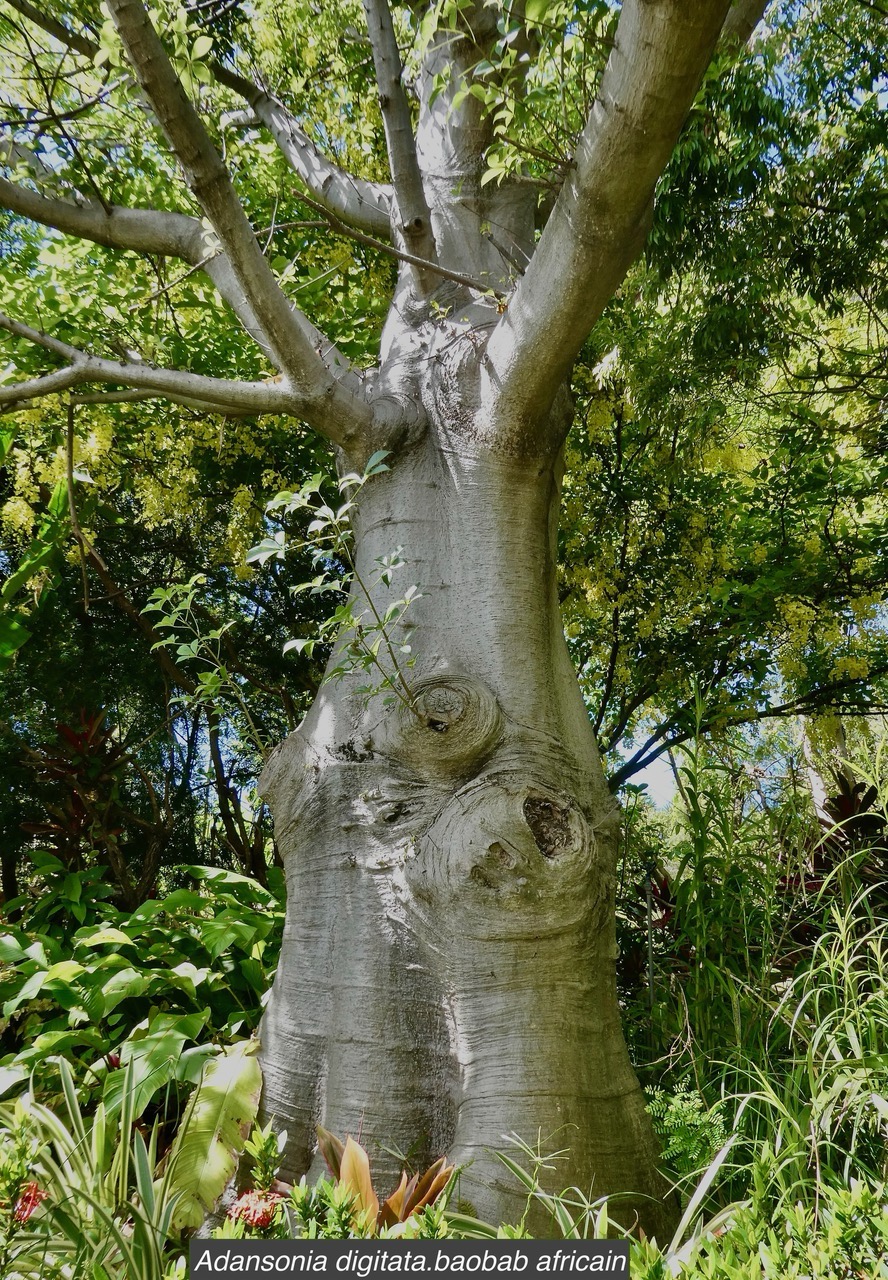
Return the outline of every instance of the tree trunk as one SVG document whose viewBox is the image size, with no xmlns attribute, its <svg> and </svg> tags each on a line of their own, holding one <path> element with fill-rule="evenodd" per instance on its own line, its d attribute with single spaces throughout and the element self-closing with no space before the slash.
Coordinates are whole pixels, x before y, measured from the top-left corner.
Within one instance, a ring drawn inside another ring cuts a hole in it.
<svg viewBox="0 0 888 1280">
<path fill-rule="evenodd" d="M 656 1166 L 655 1143 L 621 1032 L 615 982 L 614 877 L 618 820 L 562 634 L 555 582 L 558 457 L 517 457 L 480 446 L 439 413 L 448 396 L 439 394 L 437 422 L 363 489 L 356 527 L 358 570 L 366 582 L 377 559 L 401 547 L 407 564 L 388 592 L 396 600 L 412 582 L 423 592 L 406 615 L 397 641 L 408 635 L 417 664 L 406 674 L 415 705 L 356 694 L 352 677 L 326 683 L 305 722 L 272 757 L 263 778 L 287 872 L 288 912 L 280 967 L 261 1030 L 266 1112 L 288 1131 L 284 1176 L 320 1171 L 314 1125 L 363 1137 L 383 1184 L 394 1180 L 399 1162 L 383 1148 L 408 1152 L 417 1164 L 445 1152 L 463 1168 L 459 1195 L 480 1215 L 496 1222 L 519 1219 L 524 1204 L 515 1181 L 495 1157 L 507 1133 L 567 1154 L 548 1175 L 549 1190 L 575 1184 L 592 1195 L 635 1193 L 613 1210 L 662 1236 L 670 1214 Z"/>
</svg>

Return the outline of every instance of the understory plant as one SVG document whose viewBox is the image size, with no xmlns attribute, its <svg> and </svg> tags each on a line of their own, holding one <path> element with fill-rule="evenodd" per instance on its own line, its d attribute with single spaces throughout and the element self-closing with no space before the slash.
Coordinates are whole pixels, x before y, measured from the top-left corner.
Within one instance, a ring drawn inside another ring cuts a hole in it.
<svg viewBox="0 0 888 1280">
<path fill-rule="evenodd" d="M 283 914 L 282 891 L 276 880 L 274 892 L 239 874 L 218 868 L 184 867 L 176 873 L 187 884 L 126 914 L 103 901 L 88 924 L 63 932 L 41 913 L 42 897 L 0 935 L 0 1049 L 0 1086 L 8 1088 L 33 1076 L 36 1094 L 53 1097 L 58 1091 L 57 1060 L 67 1058 L 81 1086 L 95 1099 L 116 1106 L 122 1091 L 122 1069 L 131 1063 L 135 1116 L 141 1116 L 149 1106 L 167 1109 L 175 1126 L 184 1089 L 198 1081 L 206 1059 L 234 1037 L 249 1035 L 258 1025 L 264 995 L 273 977 L 279 951 Z"/>
<path fill-rule="evenodd" d="M 275 1133 L 271 1123 L 263 1129 L 257 1127 L 243 1150 L 253 1161 L 248 1175 L 251 1184 L 229 1208 L 226 1221 L 215 1233 L 218 1238 L 294 1238 L 298 1239 L 391 1238 L 442 1238 L 449 1234 L 445 1213 L 447 1192 L 456 1170 L 441 1157 L 422 1173 L 403 1172 L 397 1188 L 383 1200 L 373 1186 L 368 1154 L 363 1146 L 348 1135 L 344 1142 L 319 1125 L 318 1146 L 332 1174 L 310 1185 L 304 1177 L 293 1188 L 277 1182 L 275 1176 L 286 1133 Z"/>
<path fill-rule="evenodd" d="M 63 1059 L 59 1065 L 63 1103 L 55 1110 L 45 1106 L 28 1093 L 0 1107 L 0 1135 L 3 1141 L 3 1221 L 0 1238 L 0 1272 L 6 1280 L 125 1280 L 163 1280 L 181 1252 L 172 1239 L 172 1220 L 178 1198 L 169 1171 L 155 1181 L 159 1127 L 155 1125 L 146 1139 L 137 1127 L 131 1104 L 132 1090 L 125 1088 L 121 1108 L 113 1113 L 100 1102 L 89 1116 L 84 1115 L 70 1068 Z"/>
<path fill-rule="evenodd" d="M 267 504 L 266 513 L 275 522 L 301 513 L 310 516 L 305 539 L 289 541 L 286 527 L 282 525 L 246 554 L 247 564 L 264 564 L 271 559 L 283 559 L 288 549 L 309 551 L 316 576 L 292 589 L 297 593 L 334 597 L 335 607 L 311 638 L 290 638 L 283 649 L 313 656 L 315 649 L 331 645 L 337 646 L 337 661 L 325 671 L 324 680 L 337 680 L 357 672 L 368 681 L 354 691 L 368 699 L 384 691 L 412 711 L 415 699 L 409 676 L 415 661 L 410 645 L 396 634 L 410 607 L 420 594 L 415 584 L 408 586 L 401 597 L 391 601 L 380 611 L 375 602 L 379 588 L 391 589 L 395 574 L 406 566 L 401 546 L 376 559 L 372 572 L 362 574 L 355 559 L 351 518 L 363 487 L 374 477 L 388 471 L 385 449 L 371 454 L 362 473 L 349 473 L 336 480 L 339 502 L 333 507 L 320 496 L 327 477 L 316 473 L 297 490 L 280 492 Z"/>
</svg>

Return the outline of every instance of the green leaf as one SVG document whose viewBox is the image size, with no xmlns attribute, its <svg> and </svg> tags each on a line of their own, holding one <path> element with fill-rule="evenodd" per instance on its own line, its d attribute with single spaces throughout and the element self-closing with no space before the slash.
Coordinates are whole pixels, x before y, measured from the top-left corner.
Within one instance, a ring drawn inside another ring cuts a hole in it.
<svg viewBox="0 0 888 1280">
<path fill-rule="evenodd" d="M 29 1072 L 26 1068 L 13 1064 L 12 1065 L 0 1066 L 0 1097 L 1 1097 L 19 1084 L 28 1079 Z"/>
<path fill-rule="evenodd" d="M 107 1080 L 103 1097 L 109 1115 L 114 1114 L 122 1107 L 127 1074 L 131 1074 L 131 1096 L 128 1100 L 134 1119 L 139 1117 L 155 1093 L 175 1079 L 179 1059 L 186 1042 L 196 1038 L 208 1020 L 209 1010 L 185 1015 L 157 1014 L 151 1021 L 149 1027 L 137 1030 L 122 1046 L 121 1063 L 130 1067 L 130 1073 L 119 1071 L 112 1073 Z"/>
<path fill-rule="evenodd" d="M 119 971 L 104 983 L 102 989 L 105 1006 L 105 1014 L 109 1013 L 124 999 L 141 996 L 152 984 L 151 978 L 131 967 L 127 967 Z"/>
<path fill-rule="evenodd" d="M 11 662 L 14 655 L 27 641 L 32 635 L 31 631 L 19 622 L 16 616 L 6 613 L 0 613 L 0 671 Z"/>
<path fill-rule="evenodd" d="M 0 601 L 9 602 L 34 575 L 50 561 L 56 549 L 55 541 L 48 542 L 39 538 L 33 541 L 16 570 L 7 577 L 0 592 Z"/>
<path fill-rule="evenodd" d="M 121 930 L 113 927 L 105 927 L 82 938 L 78 937 L 76 941 L 76 946 L 89 948 L 107 944 L 119 945 L 126 944 L 133 945 L 133 939 Z"/>
<path fill-rule="evenodd" d="M 174 1142 L 170 1157 L 170 1190 L 183 1193 L 173 1216 L 173 1223 L 178 1228 L 199 1226 L 232 1176 L 258 1111 L 262 1080 L 256 1053 L 259 1043 L 250 1041 L 235 1046 L 208 1064 Z"/>
<path fill-rule="evenodd" d="M 26 953 L 14 936 L 10 934 L 0 935 L 0 962 L 5 963 L 18 963 L 19 961 L 27 959 Z"/>
<path fill-rule="evenodd" d="M 385 450 L 379 450 L 372 454 L 367 463 L 364 472 L 364 476 L 367 477 L 389 470 L 388 466 L 384 465 L 385 460 L 389 455 L 389 451 Z"/>
<path fill-rule="evenodd" d="M 15 440 L 16 433 L 15 429 L 0 430 L 0 464 L 2 464 L 9 452 Z"/>
</svg>

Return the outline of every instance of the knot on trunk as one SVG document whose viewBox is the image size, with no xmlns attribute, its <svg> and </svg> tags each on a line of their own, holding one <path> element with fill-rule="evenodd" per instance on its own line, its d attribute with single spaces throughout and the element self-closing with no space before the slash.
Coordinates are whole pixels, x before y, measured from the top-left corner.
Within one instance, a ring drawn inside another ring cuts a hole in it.
<svg viewBox="0 0 888 1280">
<path fill-rule="evenodd" d="M 412 709 L 400 704 L 373 732 L 371 742 L 375 752 L 404 761 L 417 773 L 432 778 L 450 779 L 468 775 L 484 764 L 501 739 L 503 731 L 503 716 L 495 696 L 485 684 L 470 677 L 448 675 L 420 682 L 415 688 Z"/>
<path fill-rule="evenodd" d="M 461 935 L 491 939 L 530 934 L 537 938 L 565 931 L 596 916 L 602 878 L 595 838 L 587 818 L 574 798 L 542 782 L 534 773 L 509 768 L 480 775 L 453 795 L 420 839 L 416 856 L 408 860 L 405 871 L 417 898 L 432 907 L 438 919 L 449 918 L 446 908 L 458 902 L 456 918 Z"/>
</svg>

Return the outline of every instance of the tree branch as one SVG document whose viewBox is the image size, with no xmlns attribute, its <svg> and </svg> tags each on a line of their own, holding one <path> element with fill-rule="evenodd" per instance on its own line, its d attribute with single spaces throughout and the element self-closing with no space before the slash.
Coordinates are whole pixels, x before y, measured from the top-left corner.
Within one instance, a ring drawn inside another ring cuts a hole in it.
<svg viewBox="0 0 888 1280">
<path fill-rule="evenodd" d="M 436 262 L 428 261 L 369 235 L 347 226 L 334 215 L 325 210 L 321 204 L 303 194 L 300 198 L 304 203 L 324 214 L 327 224 L 334 230 L 345 236 L 396 259 L 420 268 L 425 272 L 449 280 L 480 293 L 491 294 L 499 300 L 504 299 L 505 295 L 473 277 L 449 269 Z"/>
<path fill-rule="evenodd" d="M 584 340 L 645 241 L 655 184 L 670 157 L 724 22 L 728 0 L 625 0 L 597 100 L 579 140 L 574 160 L 533 258 L 488 344 L 486 369 L 487 391 L 504 423 L 536 433 Z"/>
<path fill-rule="evenodd" d="M 289 303 L 270 268 L 233 187 L 227 169 L 175 73 L 140 0 L 109 0 L 108 8 L 137 77 L 182 168 L 188 184 L 219 237 L 235 279 L 264 334 L 286 381 L 299 391 L 303 418 L 346 450 L 359 446 L 372 426 L 372 408 L 333 377 L 315 348 L 316 330 Z"/>
<path fill-rule="evenodd" d="M 388 237 L 391 231 L 390 218 L 392 191 L 389 186 L 353 176 L 331 161 L 298 125 L 283 103 L 248 79 L 218 62 L 213 62 L 210 69 L 217 82 L 232 90 L 249 103 L 255 116 L 270 132 L 285 158 L 318 202 L 348 225 L 373 235 Z M 27 0 L 5 0 L 12 8 L 64 45 L 93 60 L 99 52 L 99 45 L 71 31 L 57 20 L 37 9 Z"/>
<path fill-rule="evenodd" d="M 362 0 L 372 47 L 381 110 L 397 211 L 396 232 L 401 236 L 408 253 L 431 262 L 437 262 L 437 251 L 417 156 L 415 139 L 409 106 L 402 82 L 403 69 L 387 0 Z M 414 267 L 413 274 L 421 296 L 428 296 L 438 283 L 424 268 Z"/>
<path fill-rule="evenodd" d="M 693 710 L 692 704 L 686 704 L 662 724 L 628 760 L 607 779 L 613 791 L 635 774 L 646 768 L 661 756 L 694 737 L 696 733 L 706 734 L 717 726 L 719 730 L 772 719 L 780 719 L 798 715 L 808 715 L 818 710 L 829 710 L 839 714 L 885 714 L 888 707 L 885 703 L 872 699 L 864 705 L 850 696 L 856 689 L 865 690 L 875 677 L 884 676 L 888 668 L 880 666 L 873 669 L 866 678 L 849 678 L 835 682 L 785 702 L 731 715 L 723 710 L 703 719 L 701 725 L 683 729 L 679 727 Z"/>
<path fill-rule="evenodd" d="M 23 382 L 0 387 L 0 406 L 15 407 L 24 402 L 87 383 L 99 382 L 120 384 L 209 411 L 235 415 L 269 413 L 302 415 L 304 398 L 300 390 L 285 382 L 233 382 L 180 371 L 153 367 L 147 364 L 110 360 L 91 355 L 8 317 L 0 313 L 0 328 L 17 337 L 41 347 L 68 361 L 68 366 L 53 373 Z"/>
<path fill-rule="evenodd" d="M 720 43 L 726 48 L 741 48 L 748 43 L 756 27 L 761 20 L 767 7 L 769 0 L 734 0 L 722 27 Z"/>
<path fill-rule="evenodd" d="M 230 263 L 214 235 L 197 218 L 173 212 L 110 205 L 106 207 L 79 197 L 77 201 L 49 198 L 0 176 L 0 206 L 54 229 L 114 249 L 177 258 L 202 271 L 211 281 L 222 298 L 238 317 L 245 330 L 271 360 L 273 353 L 261 327 L 235 276 Z M 323 359 L 335 378 L 345 381 L 356 395 L 360 384 L 345 358 L 306 318 L 302 317 L 306 332 L 310 334 L 314 351 L 323 351 Z"/>
<path fill-rule="evenodd" d="M 63 24 L 44 11 L 31 4 L 28 0 L 6 0 L 7 5 L 64 45 L 92 61 L 98 52 L 98 45 L 85 36 L 74 33 Z"/>
<path fill-rule="evenodd" d="M 298 126 L 293 116 L 279 100 L 239 74 L 217 63 L 211 67 L 215 79 L 241 96 L 250 104 L 256 117 L 268 130 L 287 161 L 306 186 L 316 202 L 337 219 L 362 232 L 384 238 L 391 235 L 390 214 L 393 191 L 388 186 L 354 177 L 329 160 L 316 145 Z"/>
<path fill-rule="evenodd" d="M 46 197 L 21 185 L 0 177 L 0 206 L 58 231 L 114 249 L 177 258 L 203 271 L 240 320 L 245 330 L 269 357 L 273 356 L 269 343 L 215 236 L 197 219 L 184 214 L 150 209 L 134 209 L 111 205 L 105 206 L 80 198 L 77 202 Z"/>
</svg>

